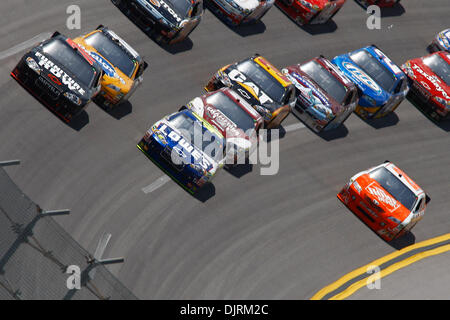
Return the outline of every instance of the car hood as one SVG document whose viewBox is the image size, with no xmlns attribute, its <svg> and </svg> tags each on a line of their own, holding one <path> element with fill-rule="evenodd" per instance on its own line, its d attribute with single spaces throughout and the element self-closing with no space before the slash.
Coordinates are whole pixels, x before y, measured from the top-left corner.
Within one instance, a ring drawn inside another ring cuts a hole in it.
<svg viewBox="0 0 450 320">
<path fill-rule="evenodd" d="M 123 90 L 128 92 L 131 88 L 133 84 L 133 81 L 119 69 L 117 68 L 103 56 L 97 52 L 97 51 L 94 47 L 90 46 L 81 38 L 74 39 L 74 41 L 88 53 L 101 67 L 104 72 L 103 80 L 107 82 L 107 84 L 111 84 L 115 85 Z"/>
<path fill-rule="evenodd" d="M 332 62 L 334 64 L 350 79 L 354 82 L 363 93 L 363 94 L 368 96 L 375 100 L 377 105 L 382 105 L 389 99 L 391 95 L 387 92 L 373 79 L 356 64 L 351 60 L 347 54 L 346 55 L 340 56 L 333 59 Z"/>
<path fill-rule="evenodd" d="M 190 106 L 191 110 L 204 119 L 213 126 L 225 137 L 228 142 L 231 142 L 244 149 L 249 149 L 256 140 L 256 133 L 254 136 L 250 137 L 230 119 L 218 109 L 213 105 L 206 103 L 205 99 L 201 98 L 196 98 L 190 102 Z"/>
<path fill-rule="evenodd" d="M 413 79 L 420 84 L 434 96 L 439 97 L 443 99 L 450 100 L 450 87 L 436 75 L 434 73 L 430 68 L 423 63 L 421 58 L 411 60 L 404 64 L 404 68 L 407 74 Z"/>
<path fill-rule="evenodd" d="M 65 67 L 39 50 L 33 52 L 28 54 L 23 58 L 27 61 L 34 60 L 41 70 L 40 75 L 48 81 L 61 92 L 69 92 L 84 100 L 89 100 L 93 93 L 93 89 L 84 85 L 67 71 Z"/>
<path fill-rule="evenodd" d="M 179 26 L 179 25 L 185 18 L 178 13 L 168 0 L 135 0 L 143 6 L 147 8 L 148 11 L 152 13 L 157 20 L 162 19 L 171 24 L 175 26 Z M 177 0 L 172 0 L 175 1 Z"/>
<path fill-rule="evenodd" d="M 373 211 L 382 216 L 389 217 L 394 217 L 400 221 L 404 221 L 409 215 L 410 211 L 406 208 L 389 193 L 376 181 L 370 178 L 368 174 L 364 174 L 359 177 L 355 180 L 359 185 L 361 189 L 360 194 L 361 197 L 365 202 Z"/>
<path fill-rule="evenodd" d="M 298 67 L 286 67 L 287 72 L 286 74 L 296 87 L 298 94 L 297 101 L 310 108 L 323 119 L 331 119 L 337 114 L 342 111 L 343 107 L 329 95 L 319 86 L 305 73 L 301 71 Z"/>
<path fill-rule="evenodd" d="M 155 137 L 163 147 L 167 147 L 175 152 L 182 159 L 188 164 L 198 165 L 207 172 L 214 173 L 217 169 L 219 165 L 217 161 L 216 161 L 206 154 L 199 148 L 185 139 L 177 129 L 171 126 L 169 122 L 163 120 L 155 124 L 148 132 Z"/>
</svg>

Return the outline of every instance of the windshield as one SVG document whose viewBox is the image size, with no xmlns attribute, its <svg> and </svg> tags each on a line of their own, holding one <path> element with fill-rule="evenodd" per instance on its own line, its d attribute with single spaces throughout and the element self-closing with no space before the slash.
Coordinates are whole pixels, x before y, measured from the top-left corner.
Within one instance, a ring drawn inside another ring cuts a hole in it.
<svg viewBox="0 0 450 320">
<path fill-rule="evenodd" d="M 283 97 L 285 92 L 285 88 L 272 76 L 265 70 L 252 60 L 248 60 L 241 63 L 236 68 L 243 73 L 248 77 L 266 93 L 273 101 L 278 103 L 282 103 Z"/>
<path fill-rule="evenodd" d="M 439 54 L 435 54 L 435 55 L 430 56 L 423 59 L 424 64 L 428 66 L 432 71 L 448 85 L 450 85 L 450 66 Z"/>
<path fill-rule="evenodd" d="M 381 167 L 370 173 L 370 177 L 377 181 L 380 185 L 405 207 L 411 211 L 416 200 L 416 196 L 402 181 L 395 176 L 388 170 L 384 167 Z"/>
<path fill-rule="evenodd" d="M 209 156 L 214 159 L 222 159 L 224 147 L 222 138 L 210 131 L 199 121 L 193 119 L 188 116 L 184 113 L 178 113 L 172 117 L 169 121 L 172 126 L 178 129 L 185 139 L 205 153 Z"/>
<path fill-rule="evenodd" d="M 101 55 L 105 58 L 126 75 L 130 78 L 133 75 L 136 65 L 133 59 L 121 48 L 119 44 L 115 43 L 112 39 L 108 38 L 103 32 L 96 32 L 85 39 L 85 42 L 90 46 L 94 47 L 100 55 Z"/>
<path fill-rule="evenodd" d="M 207 103 L 214 106 L 215 108 L 219 110 L 227 117 L 233 122 L 241 129 L 245 132 L 248 130 L 253 129 L 255 125 L 252 117 L 243 109 L 225 94 L 223 92 L 219 92 L 212 95 L 207 98 Z"/>
<path fill-rule="evenodd" d="M 320 64 L 315 61 L 311 61 L 301 66 L 301 70 L 311 77 L 317 84 L 335 99 L 338 103 L 343 103 L 347 92 L 345 87 L 342 83 Z"/>
<path fill-rule="evenodd" d="M 79 54 L 72 48 L 59 39 L 56 39 L 48 43 L 43 46 L 43 52 L 52 58 L 65 68 L 69 72 L 75 77 L 77 82 L 86 87 L 91 87 L 96 73 L 95 69 Z"/>
<path fill-rule="evenodd" d="M 358 52 L 351 55 L 351 59 L 373 79 L 386 91 L 390 92 L 392 90 L 396 80 L 392 73 L 387 70 L 377 59 L 370 54 L 364 50 Z"/>
<path fill-rule="evenodd" d="M 189 11 L 191 9 L 192 5 L 190 1 L 186 0 L 164 0 L 167 2 L 183 17 L 188 17 Z"/>
</svg>

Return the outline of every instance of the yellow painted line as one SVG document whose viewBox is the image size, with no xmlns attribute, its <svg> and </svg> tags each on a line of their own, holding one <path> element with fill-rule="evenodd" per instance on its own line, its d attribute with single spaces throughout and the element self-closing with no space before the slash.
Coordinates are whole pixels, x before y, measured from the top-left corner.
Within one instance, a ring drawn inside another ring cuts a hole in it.
<svg viewBox="0 0 450 320">
<path fill-rule="evenodd" d="M 325 287 L 317 292 L 310 300 L 320 300 L 329 293 L 337 289 L 349 281 L 363 274 L 367 273 L 368 267 L 375 265 L 381 265 L 402 255 L 410 251 L 423 247 L 429 246 L 443 241 L 450 240 L 450 233 L 438 237 L 423 241 L 394 252 L 378 259 L 349 273 L 345 275 L 333 283 Z"/>
<path fill-rule="evenodd" d="M 431 256 L 437 255 L 445 252 L 450 251 L 450 244 L 440 247 L 419 253 L 399 262 L 392 265 L 384 269 L 379 272 L 379 279 L 380 279 L 398 270 L 406 267 L 416 262 Z M 361 288 L 367 285 L 367 277 L 353 284 L 342 292 L 329 299 L 332 300 L 342 300 L 348 297 Z"/>
</svg>

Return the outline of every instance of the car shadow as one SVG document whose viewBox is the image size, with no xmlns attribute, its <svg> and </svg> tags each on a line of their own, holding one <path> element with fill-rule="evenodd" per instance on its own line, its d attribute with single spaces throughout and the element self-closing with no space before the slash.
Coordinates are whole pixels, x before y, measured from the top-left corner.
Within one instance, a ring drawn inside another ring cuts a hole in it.
<svg viewBox="0 0 450 320">
<path fill-rule="evenodd" d="M 345 124 L 342 124 L 338 127 L 337 128 L 326 131 L 320 132 L 318 133 L 311 129 L 308 125 L 303 122 L 301 118 L 299 118 L 296 114 L 292 113 L 296 119 L 298 119 L 308 130 L 326 141 L 330 141 L 346 137 L 347 136 L 349 132 Z"/>
<path fill-rule="evenodd" d="M 447 132 L 450 132 L 450 120 L 440 121 L 442 122 L 437 122 L 435 119 L 431 118 L 429 114 L 424 110 L 424 106 L 423 106 L 412 97 L 409 94 L 407 97 L 408 101 L 432 123 L 441 129 Z"/>
<path fill-rule="evenodd" d="M 114 119 L 119 120 L 128 115 L 132 113 L 133 108 L 132 104 L 129 101 L 125 101 L 117 106 L 115 106 L 111 108 L 105 107 L 98 103 L 95 104 L 108 114 L 114 118 Z"/>
<path fill-rule="evenodd" d="M 244 37 L 260 34 L 265 32 L 266 28 L 266 26 L 263 21 L 259 20 L 258 22 L 251 24 L 238 26 L 234 26 L 228 23 L 224 17 L 221 14 L 217 13 L 213 6 L 214 5 L 209 4 L 209 1 L 206 1 L 204 7 L 215 16 L 219 20 L 232 31 L 239 35 L 239 36 Z"/>
<path fill-rule="evenodd" d="M 191 50 L 193 48 L 193 44 L 192 40 L 188 37 L 177 43 L 172 44 L 168 44 L 157 40 L 154 35 L 152 35 L 150 31 L 146 30 L 142 26 L 138 24 L 123 10 L 116 6 L 113 2 L 113 4 L 123 15 L 127 17 L 130 22 L 131 22 L 145 34 L 149 38 L 153 41 L 159 46 L 166 51 L 171 54 L 175 54 Z"/>
<path fill-rule="evenodd" d="M 159 42 L 155 39 L 149 36 L 153 40 L 163 49 L 172 55 L 191 50 L 193 48 L 193 44 L 192 40 L 188 37 L 181 41 L 173 44 L 170 44 Z"/>
<path fill-rule="evenodd" d="M 282 139 L 285 137 L 287 132 L 286 132 L 285 128 L 281 125 L 277 128 L 274 128 L 265 130 L 264 133 L 261 138 L 267 143 L 270 143 L 272 140 L 275 141 L 279 139 L 281 140 Z"/>
<path fill-rule="evenodd" d="M 344 125 L 346 124 L 341 124 L 340 126 L 334 129 L 328 131 L 324 131 L 317 134 L 318 136 L 326 141 L 332 141 L 338 139 L 345 138 L 348 134 L 349 133 L 348 128 Z"/>
<path fill-rule="evenodd" d="M 415 243 L 415 238 L 414 234 L 410 231 L 405 233 L 405 234 L 398 238 L 394 239 L 390 241 L 387 241 L 384 239 L 375 231 L 361 219 L 358 215 L 354 213 L 350 210 L 357 219 L 362 223 L 375 235 L 380 239 L 390 246 L 397 250 L 400 250 L 406 247 Z"/>
<path fill-rule="evenodd" d="M 410 232 L 407 232 L 402 236 L 398 238 L 394 239 L 389 242 L 385 242 L 388 244 L 392 247 L 397 250 L 400 250 L 404 248 L 414 244 L 416 239 L 413 233 L 409 231 Z"/>
<path fill-rule="evenodd" d="M 301 26 L 299 24 L 299 27 L 308 33 L 312 35 L 316 35 L 320 34 L 331 33 L 335 32 L 337 29 L 337 25 L 332 18 L 331 20 L 330 20 L 323 24 L 311 25 L 309 24 Z"/>
<path fill-rule="evenodd" d="M 225 171 L 226 171 L 232 175 L 237 178 L 240 178 L 245 175 L 253 171 L 253 164 L 247 163 L 245 164 L 239 164 L 232 166 L 225 166 Z"/>
<path fill-rule="evenodd" d="M 383 17 L 390 17 L 399 16 L 403 15 L 406 11 L 404 7 L 403 7 L 401 3 L 398 3 L 392 7 L 388 8 L 383 8 L 381 11 L 382 18 Z"/>
<path fill-rule="evenodd" d="M 364 119 L 360 117 L 360 119 L 372 127 L 376 129 L 380 129 L 396 125 L 399 122 L 399 118 L 395 112 L 392 112 L 387 115 L 381 118 L 375 119 Z"/>
<path fill-rule="evenodd" d="M 210 183 L 208 183 L 201 188 L 195 193 L 192 196 L 196 199 L 204 203 L 210 199 L 215 196 L 216 193 L 214 184 Z"/>
<path fill-rule="evenodd" d="M 381 16 L 384 17 L 390 17 L 403 15 L 406 11 L 404 7 L 403 7 L 401 3 L 398 3 L 391 7 L 389 7 L 381 8 Z M 357 1 L 355 0 L 356 3 L 362 8 L 366 11 L 367 11 L 367 7 L 366 7 Z"/>
<path fill-rule="evenodd" d="M 333 20 L 333 19 L 328 20 L 326 23 L 322 24 L 313 25 L 309 24 L 304 25 L 300 25 L 285 12 L 275 5 L 278 9 L 282 13 L 295 24 L 300 28 L 312 35 L 316 35 L 320 34 L 329 33 L 335 32 L 337 29 L 337 25 Z"/>
<path fill-rule="evenodd" d="M 74 130 L 79 131 L 85 127 L 89 122 L 89 116 L 85 110 L 83 110 L 79 115 L 74 118 L 68 123 L 67 123 L 61 119 L 60 120 L 65 123 L 71 128 Z"/>
</svg>

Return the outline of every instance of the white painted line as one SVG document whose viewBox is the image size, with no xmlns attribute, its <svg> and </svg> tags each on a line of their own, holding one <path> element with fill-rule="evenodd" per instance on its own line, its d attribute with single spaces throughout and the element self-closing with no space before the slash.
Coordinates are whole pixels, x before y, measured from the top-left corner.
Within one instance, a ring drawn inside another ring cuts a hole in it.
<svg viewBox="0 0 450 320">
<path fill-rule="evenodd" d="M 156 190 L 166 184 L 171 179 L 166 175 L 164 175 L 151 184 L 141 189 L 146 194 L 150 193 Z"/>
<path fill-rule="evenodd" d="M 41 42 L 49 38 L 53 34 L 51 33 L 43 33 L 36 36 L 31 39 L 21 43 L 9 49 L 2 52 L 0 52 L 0 60 L 2 60 L 6 58 L 16 54 L 31 47 L 36 44 Z"/>
<path fill-rule="evenodd" d="M 290 132 L 295 131 L 302 128 L 305 128 L 305 124 L 304 126 L 303 124 L 299 122 L 300 123 L 296 123 L 286 126 L 285 128 L 284 126 L 284 130 L 287 132 Z"/>
</svg>

